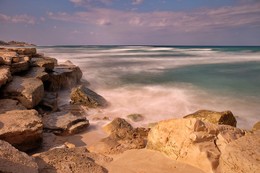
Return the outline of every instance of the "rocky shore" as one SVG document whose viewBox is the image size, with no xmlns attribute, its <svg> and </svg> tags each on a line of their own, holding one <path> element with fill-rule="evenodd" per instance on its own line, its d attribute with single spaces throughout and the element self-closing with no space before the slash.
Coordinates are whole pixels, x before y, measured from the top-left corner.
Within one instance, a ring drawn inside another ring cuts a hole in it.
<svg viewBox="0 0 260 173">
<path fill-rule="evenodd" d="M 260 127 L 258 121 L 251 130 L 244 130 L 236 127 L 236 119 L 231 111 L 218 112 L 207 110 L 200 110 L 182 118 L 166 120 L 151 124 L 149 127 L 134 127 L 124 119 L 116 118 L 100 129 L 94 130 L 88 118 L 88 109 L 105 109 L 109 104 L 106 99 L 89 88 L 87 81 L 82 82 L 82 71 L 70 61 L 60 63 L 54 58 L 37 53 L 36 48 L 28 47 L 23 48 L 4 47 L 0 49 L 0 173 L 81 173 L 85 172 L 94 173 L 104 173 L 108 172 L 115 173 L 150 173 L 161 172 L 168 173 L 172 172 L 181 173 L 189 172 L 202 173 L 255 173 L 260 172 Z M 127 116 L 134 121 L 142 121 L 142 114 L 132 114 Z M 61 96 L 65 93 L 70 98 L 64 101 Z M 96 119 L 110 119 L 107 117 L 96 117 Z"/>
</svg>

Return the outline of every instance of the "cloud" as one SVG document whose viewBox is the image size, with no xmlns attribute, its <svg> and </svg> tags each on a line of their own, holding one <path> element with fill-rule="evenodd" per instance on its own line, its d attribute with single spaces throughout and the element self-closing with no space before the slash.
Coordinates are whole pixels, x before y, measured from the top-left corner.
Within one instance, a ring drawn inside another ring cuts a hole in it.
<svg viewBox="0 0 260 173">
<path fill-rule="evenodd" d="M 0 13 L 0 21 L 4 23 L 21 23 L 30 24 L 34 24 L 36 23 L 36 19 L 34 17 L 26 15 L 26 14 L 11 16 L 10 16 Z"/>
<path fill-rule="evenodd" d="M 144 2 L 144 0 L 133 0 L 132 3 L 134 5 L 138 5 Z"/>
</svg>

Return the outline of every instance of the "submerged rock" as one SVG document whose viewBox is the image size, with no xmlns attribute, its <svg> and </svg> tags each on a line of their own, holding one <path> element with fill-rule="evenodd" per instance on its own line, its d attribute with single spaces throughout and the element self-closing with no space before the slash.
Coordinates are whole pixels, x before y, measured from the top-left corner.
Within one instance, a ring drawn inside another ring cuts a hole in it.
<svg viewBox="0 0 260 173">
<path fill-rule="evenodd" d="M 103 97 L 91 90 L 81 85 L 81 86 L 72 89 L 70 96 L 72 105 L 73 104 L 81 104 L 85 106 L 94 108 L 97 107 L 103 107 L 107 106 L 108 103 L 107 102 Z"/>
<path fill-rule="evenodd" d="M 127 119 L 128 117 L 131 121 L 136 122 L 142 121 L 144 119 L 143 115 L 139 114 L 129 114 L 131 115 L 127 115 Z"/>
<path fill-rule="evenodd" d="M 11 110 L 13 111 L 8 111 L 2 114 L 0 114 L 0 139 L 8 142 L 18 149 L 22 151 L 26 151 L 38 147 L 42 139 L 42 129 L 43 127 L 41 119 L 38 114 L 37 111 L 33 110 Z"/>
<path fill-rule="evenodd" d="M 0 69 L 0 88 L 3 84 L 4 86 L 8 81 L 9 83 L 12 79 L 11 73 L 10 71 L 10 67 L 6 66 L 1 66 Z"/>
<path fill-rule="evenodd" d="M 32 157 L 29 156 L 25 153 L 19 151 L 8 143 L 4 141 L 0 140 L 0 172 L 7 173 L 38 173 L 38 166 Z"/>
<path fill-rule="evenodd" d="M 203 120 L 201 121 L 209 122 L 215 124 L 219 124 L 228 125 L 236 127 L 237 122 L 234 116 L 231 111 L 218 112 L 207 110 L 200 110 L 196 112 L 188 115 L 184 116 L 184 118 L 197 118 Z"/>
</svg>

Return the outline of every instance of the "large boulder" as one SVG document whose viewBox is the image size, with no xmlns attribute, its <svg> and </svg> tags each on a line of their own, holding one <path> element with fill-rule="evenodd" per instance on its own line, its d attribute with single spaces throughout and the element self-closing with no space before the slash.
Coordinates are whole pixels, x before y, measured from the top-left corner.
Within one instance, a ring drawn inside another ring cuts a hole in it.
<svg viewBox="0 0 260 173">
<path fill-rule="evenodd" d="M 32 157 L 31 157 L 24 153 L 19 151 L 8 143 L 4 141 L 0 140 L 0 172 L 7 173 L 38 173 L 38 166 Z"/>
<path fill-rule="evenodd" d="M 0 49 L 0 64 L 11 65 L 13 60 L 13 58 L 17 58 L 18 56 L 18 54 L 17 53 L 13 51 L 9 51 L 2 49 Z"/>
<path fill-rule="evenodd" d="M 70 96 L 72 105 L 73 104 L 81 104 L 85 106 L 93 108 L 98 107 L 104 107 L 108 104 L 106 100 L 101 96 L 88 88 L 86 88 L 86 87 L 82 85 L 80 86 L 72 89 Z"/>
<path fill-rule="evenodd" d="M 42 80 L 43 82 L 47 80 L 49 77 L 48 73 L 46 71 L 45 73 L 45 68 L 43 67 L 33 67 L 31 68 L 30 68 L 24 76 L 24 77 L 31 78 L 36 78 Z"/>
<path fill-rule="evenodd" d="M 26 109 L 19 101 L 11 99 L 0 99 L 0 114 L 4 113 L 8 111 L 15 110 L 26 110 Z"/>
<path fill-rule="evenodd" d="M 81 132 L 86 129 L 89 125 L 89 123 L 85 116 L 76 116 L 69 112 L 68 113 L 64 112 L 56 112 L 54 113 L 48 114 L 43 116 L 43 123 L 45 131 L 49 131 L 54 133 L 58 135 L 70 135 L 75 134 Z"/>
<path fill-rule="evenodd" d="M 0 66 L 0 87 L 3 85 L 7 84 L 6 83 L 11 81 L 12 80 L 11 71 L 10 73 L 10 68 L 7 66 Z"/>
<path fill-rule="evenodd" d="M 127 150 L 134 149 L 140 149 L 145 147 L 146 145 L 147 138 L 148 132 L 150 130 L 143 128 L 134 128 L 127 122 L 123 119 L 119 118 L 115 118 L 111 123 L 104 127 L 104 129 L 109 135 L 108 137 L 104 138 L 100 141 L 92 146 L 89 147 L 90 151 L 97 152 L 95 153 L 110 154 L 116 154 L 121 153 Z"/>
<path fill-rule="evenodd" d="M 7 97 L 19 100 L 26 108 L 30 108 L 29 109 L 34 107 L 40 102 L 44 95 L 44 87 L 42 81 L 38 79 L 32 78 L 26 78 L 15 76 L 11 82 L 7 84 L 3 91 L 3 95 L 6 97 Z"/>
<path fill-rule="evenodd" d="M 42 129 L 43 127 L 41 119 L 39 116 L 37 111 L 33 110 L 11 110 L 13 111 L 8 111 L 2 114 L 0 114 L 0 139 L 8 142 L 18 149 L 22 151 L 27 151 L 34 148 L 38 147 L 42 139 Z"/>
<path fill-rule="evenodd" d="M 16 58 L 20 60 L 16 60 L 18 61 L 13 63 L 11 65 L 11 72 L 12 74 L 21 72 L 26 71 L 29 69 L 29 59 L 28 57 L 24 57 L 22 58 Z"/>
<path fill-rule="evenodd" d="M 166 153 L 170 157 L 178 161 L 184 162 L 199 168 L 209 173 L 216 172 L 219 165 L 219 158 L 226 145 L 231 142 L 243 136 L 245 132 L 241 130 L 231 126 L 223 125 L 217 125 L 210 123 L 204 122 L 198 119 L 193 118 L 187 119 L 175 119 L 159 122 L 156 126 L 152 127 L 148 135 L 147 148 L 157 150 Z"/>
<path fill-rule="evenodd" d="M 107 162 L 111 161 L 108 157 L 104 156 L 98 156 L 94 154 L 89 153 L 87 149 L 82 147 L 78 148 L 56 148 L 43 153 L 38 154 L 35 156 L 37 164 L 38 164 L 40 173 L 94 173 L 107 173 L 107 170 L 98 164 L 97 164 L 95 160 L 97 159 L 102 160 L 100 159 L 107 160 Z"/>
<path fill-rule="evenodd" d="M 220 159 L 220 161 L 219 172 L 224 173 L 259 173 L 260 171 L 260 131 L 253 132 L 255 133 L 245 135 L 245 136 L 233 141 L 226 145 L 225 149 L 222 153 Z"/>
<path fill-rule="evenodd" d="M 39 104 L 38 106 L 40 107 L 42 111 L 49 112 L 54 112 L 58 110 L 58 93 L 54 92 L 49 92 L 45 91 L 44 93 L 44 97 L 43 98 Z"/>
<path fill-rule="evenodd" d="M 214 111 L 206 110 L 200 110 L 196 112 L 188 115 L 184 116 L 184 118 L 195 118 L 203 120 L 201 121 L 209 122 L 215 124 L 219 124 L 228 125 L 236 127 L 237 122 L 235 117 L 234 116 L 231 111 L 218 112 Z"/>
<path fill-rule="evenodd" d="M 55 63 L 50 59 L 43 57 L 35 57 L 33 58 L 32 58 L 30 62 L 32 67 L 42 67 L 47 71 L 52 71 L 54 68 Z"/>
</svg>

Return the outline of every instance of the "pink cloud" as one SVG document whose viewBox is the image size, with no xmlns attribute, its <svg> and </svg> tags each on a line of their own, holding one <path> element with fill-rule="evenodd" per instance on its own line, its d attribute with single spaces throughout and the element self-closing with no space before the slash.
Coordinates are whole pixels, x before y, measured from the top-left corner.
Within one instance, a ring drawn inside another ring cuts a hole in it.
<svg viewBox="0 0 260 173">
<path fill-rule="evenodd" d="M 31 16 L 29 16 L 25 14 L 20 15 L 10 16 L 3 14 L 0 13 L 0 21 L 6 23 L 20 23 L 31 24 L 35 24 L 36 22 L 35 18 Z"/>
</svg>

